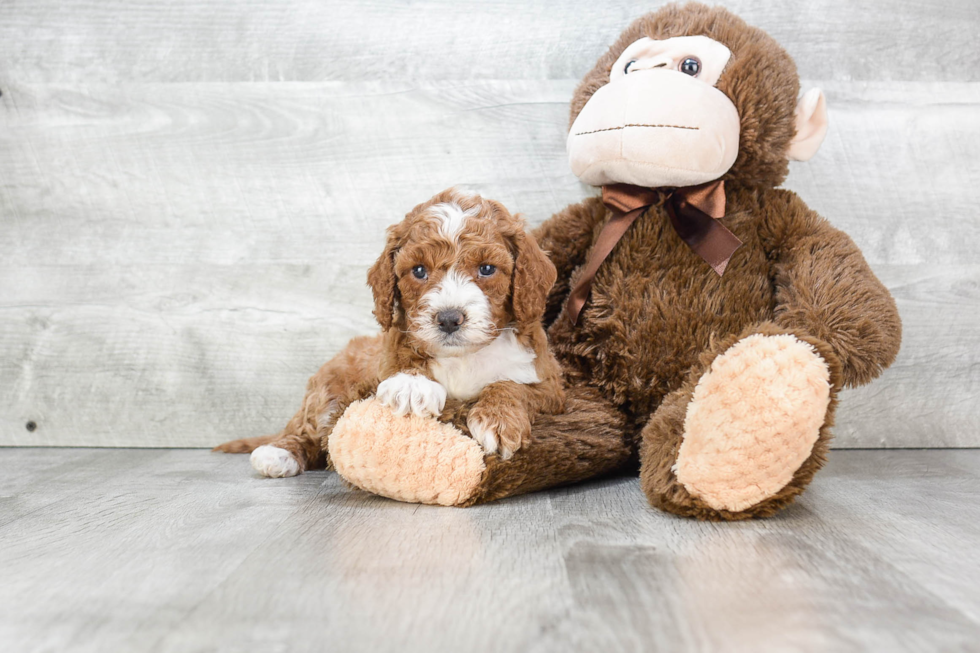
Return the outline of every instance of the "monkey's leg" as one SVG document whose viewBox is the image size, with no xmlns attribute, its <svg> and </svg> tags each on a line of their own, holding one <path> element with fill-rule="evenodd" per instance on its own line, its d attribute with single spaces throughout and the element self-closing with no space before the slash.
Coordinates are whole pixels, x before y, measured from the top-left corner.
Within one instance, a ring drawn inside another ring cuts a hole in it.
<svg viewBox="0 0 980 653">
<path fill-rule="evenodd" d="M 675 514 L 713 520 L 731 520 L 770 516 L 789 503 L 802 492 L 825 461 L 836 400 L 840 365 L 828 346 L 817 339 L 796 335 L 770 324 L 762 324 L 716 347 L 720 354 L 706 353 L 681 388 L 668 395 L 641 432 L 641 484 L 652 505 Z"/>
<path fill-rule="evenodd" d="M 487 455 L 478 443 L 452 424 L 413 416 L 398 417 L 372 399 L 354 403 L 337 423 L 330 437 L 329 450 L 331 460 L 338 473 L 353 485 L 377 494 L 402 501 L 443 505 L 466 506 L 584 480 L 622 469 L 628 462 L 634 449 L 622 415 L 591 389 L 571 387 L 567 391 L 567 410 L 562 415 L 538 415 L 525 445 L 506 462 L 497 455 Z M 465 413 L 451 416 L 454 424 L 465 424 Z"/>
</svg>

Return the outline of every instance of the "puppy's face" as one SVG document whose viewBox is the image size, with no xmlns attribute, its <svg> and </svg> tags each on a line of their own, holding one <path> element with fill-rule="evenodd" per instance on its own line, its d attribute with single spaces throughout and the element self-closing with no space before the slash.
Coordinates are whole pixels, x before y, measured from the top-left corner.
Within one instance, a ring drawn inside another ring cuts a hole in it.
<svg viewBox="0 0 980 653">
<path fill-rule="evenodd" d="M 368 278 L 375 295 L 375 314 L 384 329 L 396 325 L 406 331 L 413 345 L 431 356 L 449 356 L 463 354 L 484 346 L 494 339 L 503 328 L 539 320 L 544 310 L 547 293 L 555 279 L 554 267 L 524 228 L 523 219 L 511 214 L 499 203 L 449 189 L 413 209 L 402 222 L 389 228 L 385 251 L 373 267 Z"/>
</svg>

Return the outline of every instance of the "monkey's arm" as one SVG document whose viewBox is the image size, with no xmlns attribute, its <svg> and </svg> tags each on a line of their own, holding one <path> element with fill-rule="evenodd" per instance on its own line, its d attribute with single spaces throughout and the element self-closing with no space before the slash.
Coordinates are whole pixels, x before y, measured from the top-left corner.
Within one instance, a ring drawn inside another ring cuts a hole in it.
<svg viewBox="0 0 980 653">
<path fill-rule="evenodd" d="M 840 359 L 843 385 L 852 386 L 865 384 L 875 378 L 894 361 L 901 343 L 901 323 L 894 300 L 871 270 L 860 251 L 850 238 L 806 206 L 802 200 L 790 191 L 776 190 L 769 193 L 764 206 L 764 234 L 772 258 L 777 302 L 774 321 L 782 327 L 802 331 L 826 342 Z"/>
<path fill-rule="evenodd" d="M 541 248 L 548 254 L 557 271 L 557 280 L 550 292 L 543 320 L 545 326 L 550 325 L 559 314 L 570 290 L 570 276 L 575 269 L 585 263 L 586 256 L 593 243 L 596 230 L 605 220 L 607 210 L 598 197 L 591 197 L 578 204 L 571 205 L 554 215 L 534 230 L 533 234 Z"/>
</svg>

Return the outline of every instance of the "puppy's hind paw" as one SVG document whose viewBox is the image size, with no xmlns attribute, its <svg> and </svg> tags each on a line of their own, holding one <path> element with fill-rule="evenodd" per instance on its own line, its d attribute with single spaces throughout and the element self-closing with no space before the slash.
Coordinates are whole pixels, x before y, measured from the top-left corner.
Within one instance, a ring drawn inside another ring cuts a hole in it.
<svg viewBox="0 0 980 653">
<path fill-rule="evenodd" d="M 284 449 L 269 445 L 264 445 L 257 448 L 252 452 L 250 460 L 254 469 L 264 476 L 272 478 L 280 478 L 298 475 L 301 471 L 299 464 L 292 454 Z"/>
</svg>

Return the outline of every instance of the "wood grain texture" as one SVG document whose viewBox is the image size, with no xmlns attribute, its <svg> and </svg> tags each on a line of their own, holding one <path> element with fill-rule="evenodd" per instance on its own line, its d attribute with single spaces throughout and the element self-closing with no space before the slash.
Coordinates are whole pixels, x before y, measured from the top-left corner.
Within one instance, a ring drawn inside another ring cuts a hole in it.
<svg viewBox="0 0 980 653">
<path fill-rule="evenodd" d="M 402 504 L 343 487 L 333 473 L 316 472 L 286 480 L 256 478 L 246 458 L 198 451 L 2 449 L 0 465 L 0 640 L 7 651 L 129 652 L 264 651 L 687 651 L 968 651 L 980 638 L 980 558 L 964 554 L 980 544 L 980 451 L 837 451 L 801 501 L 773 520 L 718 525 L 674 518 L 647 506 L 636 478 L 618 478 L 461 509 Z"/>
<path fill-rule="evenodd" d="M 523 2 L 519 0 L 432 0 L 422 3 L 388 1 L 246 0 L 173 0 L 163 3 L 140 0 L 35 0 L 0 4 L 0 80 L 30 83 L 297 81 L 359 80 L 579 79 L 630 21 L 667 3 L 645 0 Z M 972 0 L 880 0 L 858 4 L 844 0 L 772 2 L 765 0 L 729 0 L 724 6 L 778 38 L 796 59 L 804 78 L 873 81 L 980 81 L 980 50 L 975 45 L 980 6 Z"/>
<path fill-rule="evenodd" d="M 568 171 L 564 149 L 567 102 L 578 79 L 629 19 L 657 5 L 635 4 L 538 6 L 519 3 L 289 3 L 259 1 L 158 3 L 85 1 L 63 6 L 40 0 L 0 6 L 0 445 L 197 446 L 277 430 L 297 406 L 307 377 L 353 335 L 375 331 L 364 273 L 380 250 L 383 228 L 435 192 L 454 184 L 475 189 L 538 221 L 593 192 Z M 787 186 L 854 238 L 897 299 L 906 327 L 898 363 L 871 387 L 846 393 L 838 418 L 838 446 L 979 446 L 980 300 L 976 242 L 980 241 L 980 168 L 972 163 L 980 146 L 980 53 L 973 43 L 980 21 L 977 3 L 876 2 L 874 11 L 837 0 L 814 3 L 733 2 L 730 7 L 774 34 L 795 54 L 807 82 L 827 90 L 832 132 L 815 160 L 793 166 Z"/>
</svg>

